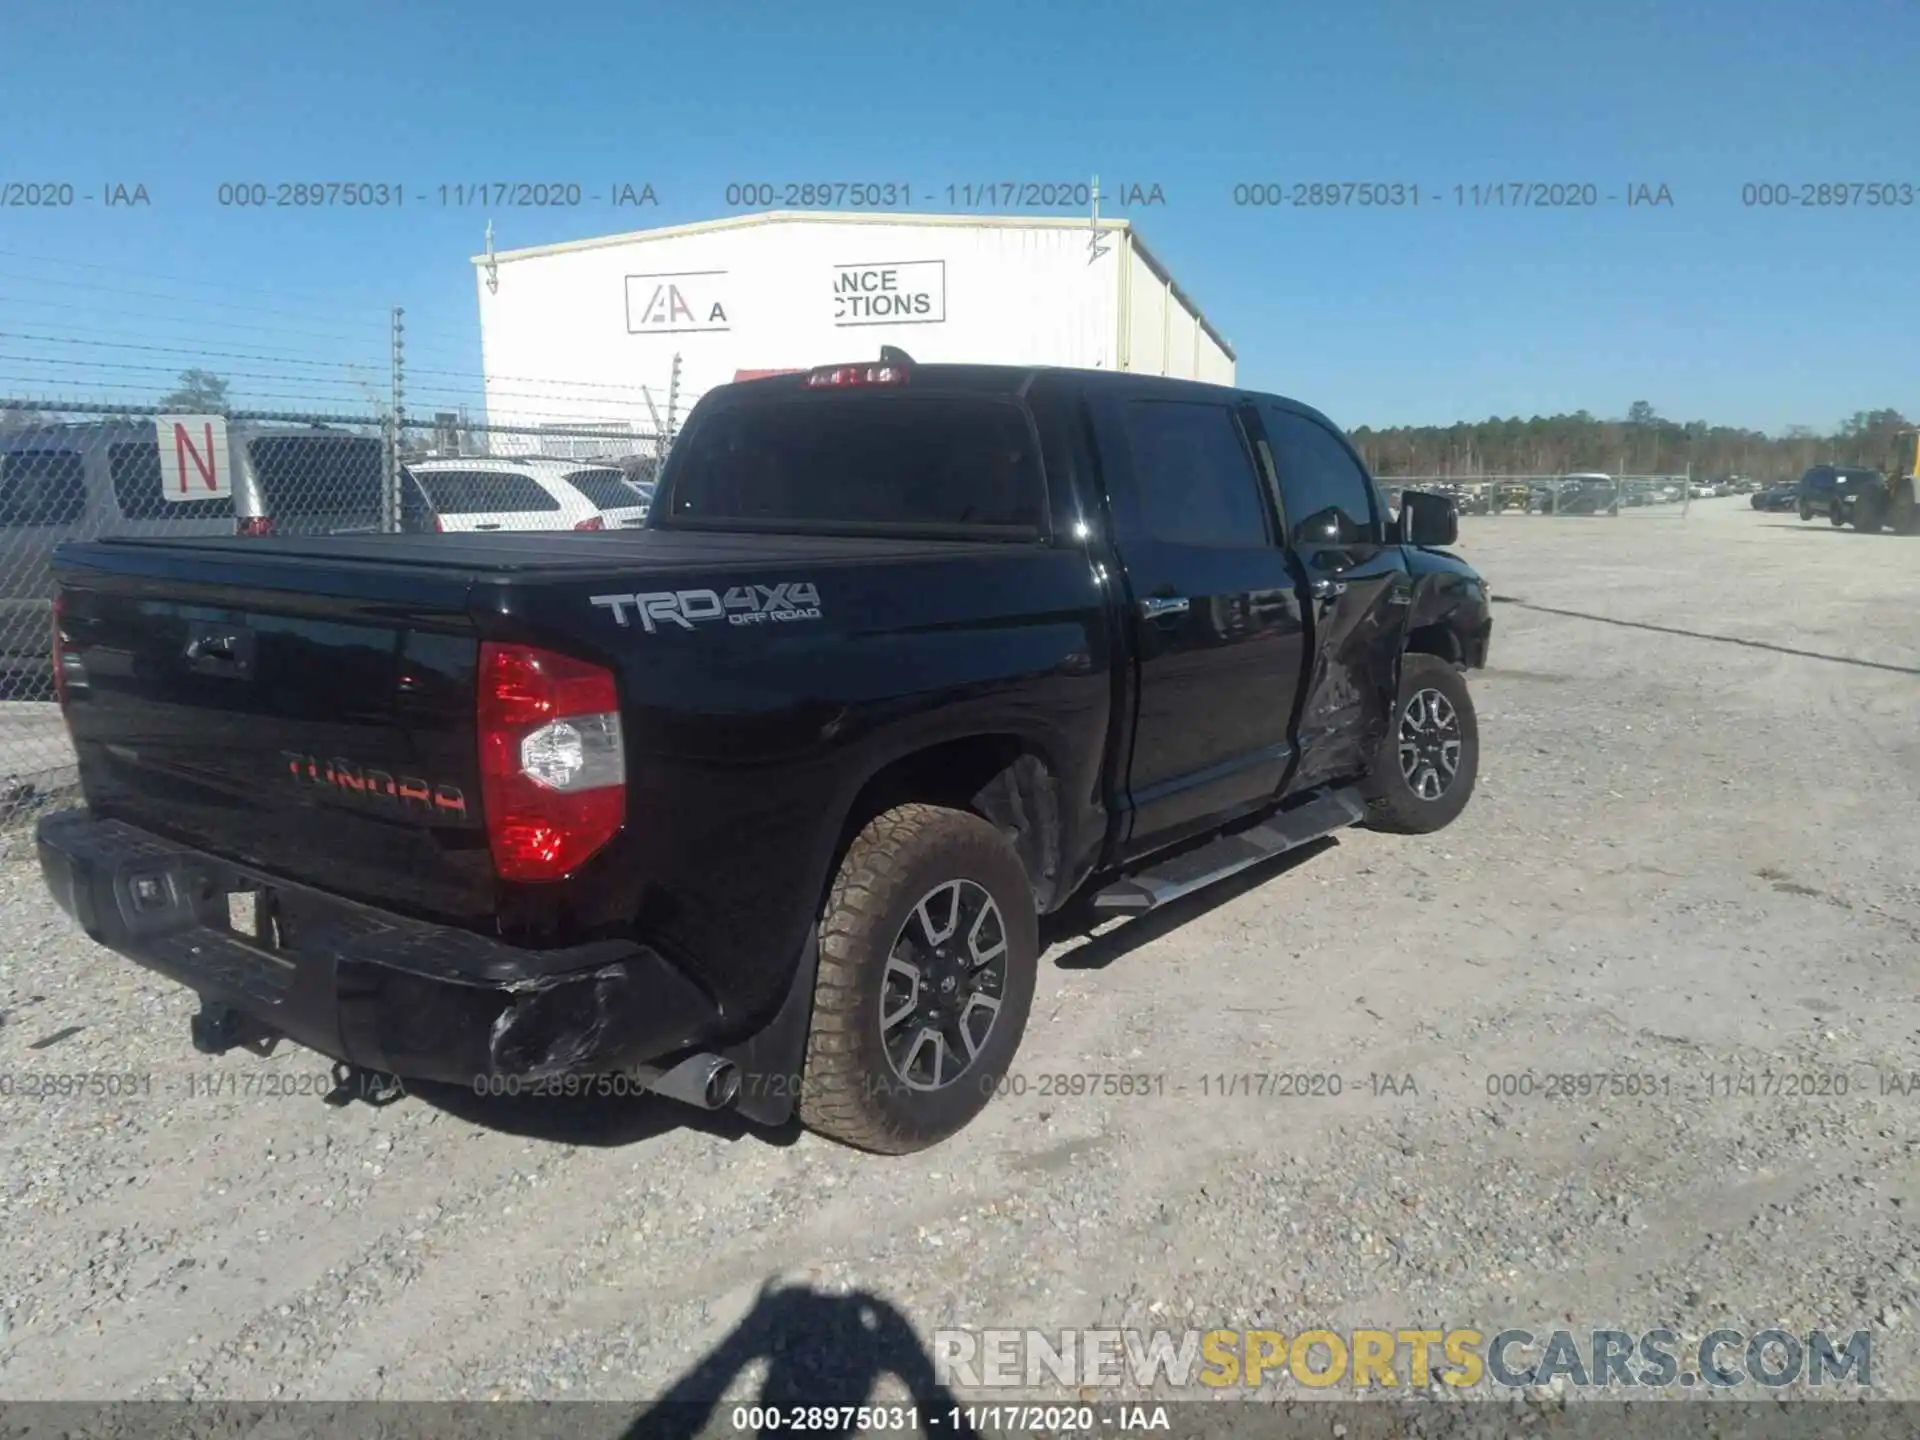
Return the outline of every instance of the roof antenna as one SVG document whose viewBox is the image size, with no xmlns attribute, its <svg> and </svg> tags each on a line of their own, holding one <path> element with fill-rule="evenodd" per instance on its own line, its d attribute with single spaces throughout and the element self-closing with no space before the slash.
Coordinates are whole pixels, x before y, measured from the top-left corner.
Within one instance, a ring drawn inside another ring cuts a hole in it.
<svg viewBox="0 0 1920 1440">
<path fill-rule="evenodd" d="M 915 364 L 911 356 L 902 349 L 889 345 L 882 345 L 880 355 L 880 364 L 910 366 Z"/>
<path fill-rule="evenodd" d="M 490 293 L 498 293 L 497 263 L 494 247 L 493 225 L 489 218 L 485 233 L 486 284 Z"/>
<path fill-rule="evenodd" d="M 1108 252 L 1102 247 L 1099 208 L 1101 198 L 1097 173 L 1092 177 L 1091 198 L 1091 231 L 1089 245 L 1089 264 L 1095 262 Z"/>
</svg>

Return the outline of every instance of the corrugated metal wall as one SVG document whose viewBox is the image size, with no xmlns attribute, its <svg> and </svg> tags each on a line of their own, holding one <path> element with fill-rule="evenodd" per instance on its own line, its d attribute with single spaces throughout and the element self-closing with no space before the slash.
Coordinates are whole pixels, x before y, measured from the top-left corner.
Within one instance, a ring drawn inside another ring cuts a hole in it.
<svg viewBox="0 0 1920 1440">
<path fill-rule="evenodd" d="M 1136 373 L 1159 375 L 1167 374 L 1167 340 L 1169 293 L 1142 255 L 1128 246 L 1126 283 L 1129 288 L 1127 307 L 1127 369 Z"/>
<path fill-rule="evenodd" d="M 1127 336 L 1126 368 L 1132 372 L 1165 375 L 1230 385 L 1235 383 L 1236 364 L 1200 322 L 1199 317 L 1136 247 L 1127 246 L 1125 321 Z"/>
<path fill-rule="evenodd" d="M 898 345 L 920 361 L 1038 363 L 1112 369 L 1118 364 L 1118 234 L 1076 227 L 804 221 L 729 227 L 500 261 L 497 292 L 479 283 L 485 361 L 489 374 L 653 387 L 662 404 L 674 353 L 682 355 L 682 389 L 696 395 L 747 370 L 791 368 L 876 356 L 882 344 Z M 518 404 L 511 382 L 490 389 L 489 413 L 499 419 Z"/>
<path fill-rule="evenodd" d="M 1033 363 L 1140 371 L 1233 383 L 1233 365 L 1122 230 L 999 223 L 917 223 L 880 217 L 806 218 L 749 225 L 718 226 L 499 260 L 492 290 L 481 267 L 478 287 L 486 371 L 489 416 L 496 421 L 651 419 L 629 394 L 603 389 L 634 413 L 611 415 L 612 401 L 555 401 L 529 393 L 524 377 L 602 387 L 650 387 L 663 414 L 675 354 L 680 354 L 682 403 L 742 372 L 787 369 L 876 356 L 882 344 L 900 346 L 921 361 Z"/>
</svg>

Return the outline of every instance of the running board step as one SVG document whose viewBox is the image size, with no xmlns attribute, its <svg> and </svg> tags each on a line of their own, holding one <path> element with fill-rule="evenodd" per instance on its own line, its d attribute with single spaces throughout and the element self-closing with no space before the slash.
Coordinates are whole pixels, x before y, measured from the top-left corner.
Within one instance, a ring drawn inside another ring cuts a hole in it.
<svg viewBox="0 0 1920 1440">
<path fill-rule="evenodd" d="M 1138 914 L 1160 907 L 1277 855 L 1362 821 L 1367 809 L 1357 790 L 1345 788 L 1324 792 L 1249 829 L 1219 839 L 1108 886 L 1095 895 L 1092 906 L 1099 911 Z"/>
</svg>

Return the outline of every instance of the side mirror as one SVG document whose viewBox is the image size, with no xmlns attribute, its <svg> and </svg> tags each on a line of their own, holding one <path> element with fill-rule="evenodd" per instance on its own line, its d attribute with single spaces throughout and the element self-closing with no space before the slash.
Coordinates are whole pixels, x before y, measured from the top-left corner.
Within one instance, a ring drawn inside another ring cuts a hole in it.
<svg viewBox="0 0 1920 1440">
<path fill-rule="evenodd" d="M 1293 528 L 1292 542 L 1297 545 L 1339 545 L 1348 538 L 1343 513 L 1338 506 L 1328 506 L 1301 519 Z"/>
<path fill-rule="evenodd" d="M 1441 547 L 1453 544 L 1458 540 L 1458 512 L 1455 503 L 1447 496 L 1411 489 L 1403 491 L 1398 521 L 1400 542 L 1423 547 Z"/>
</svg>

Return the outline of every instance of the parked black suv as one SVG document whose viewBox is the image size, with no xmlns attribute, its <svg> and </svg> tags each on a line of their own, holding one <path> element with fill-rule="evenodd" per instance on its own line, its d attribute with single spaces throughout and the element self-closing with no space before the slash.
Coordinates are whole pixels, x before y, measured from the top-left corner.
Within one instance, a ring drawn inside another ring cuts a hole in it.
<svg viewBox="0 0 1920 1440">
<path fill-rule="evenodd" d="M 1864 467 L 1820 465 L 1807 470 L 1799 482 L 1798 513 L 1802 521 L 1810 521 L 1817 515 L 1826 517 L 1831 525 L 1839 527 L 1851 522 L 1863 529 L 1879 531 L 1883 523 L 1889 499 L 1886 477 L 1881 471 Z"/>
<path fill-rule="evenodd" d="M 365 1071 L 503 1090 L 597 1076 L 778 1124 L 792 1114 L 842 1142 L 893 1153 L 935 1144 L 978 1114 L 1012 1064 L 1036 985 L 1042 915 L 1133 916 L 1355 822 L 1415 834 L 1451 824 L 1475 788 L 1479 735 L 1463 671 L 1486 663 L 1491 621 L 1485 584 L 1451 553 L 1456 517 L 1446 499 L 1409 490 L 1391 522 L 1355 450 L 1322 414 L 1276 395 L 1136 375 L 887 359 L 717 387 L 694 408 L 641 530 L 90 543 L 60 549 L 56 665 L 87 806 L 42 820 L 37 841 L 47 885 L 92 938 L 200 992 L 196 1044 L 213 1051 L 286 1037 Z"/>
</svg>

